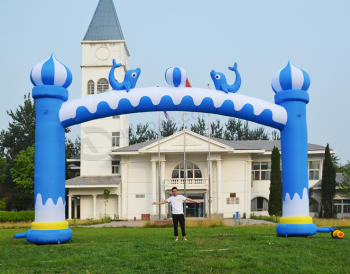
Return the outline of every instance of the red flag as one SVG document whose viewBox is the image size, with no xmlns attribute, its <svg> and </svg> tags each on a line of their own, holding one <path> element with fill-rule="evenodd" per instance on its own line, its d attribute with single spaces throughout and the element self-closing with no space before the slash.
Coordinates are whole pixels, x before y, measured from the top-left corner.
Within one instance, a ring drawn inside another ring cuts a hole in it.
<svg viewBox="0 0 350 274">
<path fill-rule="evenodd" d="M 192 89 L 192 87 L 188 79 L 188 77 L 186 81 L 185 87 L 191 87 Z"/>
<path fill-rule="evenodd" d="M 166 111 L 163 111 L 166 119 L 169 120 L 169 116 Z"/>
</svg>

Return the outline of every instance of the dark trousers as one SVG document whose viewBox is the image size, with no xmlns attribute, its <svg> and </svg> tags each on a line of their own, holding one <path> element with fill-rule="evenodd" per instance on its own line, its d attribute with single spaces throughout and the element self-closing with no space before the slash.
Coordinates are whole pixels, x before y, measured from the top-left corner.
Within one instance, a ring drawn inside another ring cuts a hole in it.
<svg viewBox="0 0 350 274">
<path fill-rule="evenodd" d="M 185 221 L 184 214 L 173 214 L 172 216 L 173 220 L 174 234 L 174 236 L 178 236 L 178 222 L 180 222 L 181 229 L 182 233 L 182 236 L 186 236 L 185 229 Z"/>
</svg>

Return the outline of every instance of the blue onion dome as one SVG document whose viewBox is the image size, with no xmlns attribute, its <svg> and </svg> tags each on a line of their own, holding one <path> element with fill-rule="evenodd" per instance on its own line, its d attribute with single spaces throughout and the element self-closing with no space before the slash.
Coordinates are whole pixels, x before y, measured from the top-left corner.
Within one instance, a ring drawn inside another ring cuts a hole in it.
<svg viewBox="0 0 350 274">
<path fill-rule="evenodd" d="M 53 53 L 52 53 L 50 57 L 44 61 L 37 64 L 33 68 L 30 74 L 30 80 L 34 86 L 45 85 L 52 85 L 59 86 L 64 88 L 68 88 L 72 82 L 72 73 L 67 67 L 57 60 Z"/>
<path fill-rule="evenodd" d="M 165 79 L 168 84 L 174 87 L 176 87 L 183 86 L 185 83 L 187 78 L 187 74 L 185 70 L 182 68 L 175 67 L 171 67 L 167 69 L 165 73 Z"/>
<path fill-rule="evenodd" d="M 304 71 L 301 69 L 296 67 L 289 61 L 286 67 L 277 72 L 272 79 L 271 84 L 272 88 L 274 91 L 276 93 L 283 90 L 289 90 L 293 89 L 298 90 L 302 90 L 307 91 L 310 85 L 310 78 L 308 74 Z"/>
</svg>

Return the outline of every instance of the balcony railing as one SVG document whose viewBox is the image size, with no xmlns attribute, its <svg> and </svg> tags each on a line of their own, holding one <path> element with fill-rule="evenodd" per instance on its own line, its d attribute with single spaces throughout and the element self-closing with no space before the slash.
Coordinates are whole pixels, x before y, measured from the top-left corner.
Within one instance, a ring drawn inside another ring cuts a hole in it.
<svg viewBox="0 0 350 274">
<path fill-rule="evenodd" d="M 186 188 L 195 188 L 202 187 L 207 188 L 208 186 L 208 182 L 209 182 L 208 178 L 186 178 Z M 170 179 L 168 178 L 167 180 L 166 178 L 164 183 L 166 188 L 171 188 L 175 186 L 179 188 L 183 188 L 184 186 L 184 180 L 183 178 L 177 179 L 172 178 Z"/>
</svg>

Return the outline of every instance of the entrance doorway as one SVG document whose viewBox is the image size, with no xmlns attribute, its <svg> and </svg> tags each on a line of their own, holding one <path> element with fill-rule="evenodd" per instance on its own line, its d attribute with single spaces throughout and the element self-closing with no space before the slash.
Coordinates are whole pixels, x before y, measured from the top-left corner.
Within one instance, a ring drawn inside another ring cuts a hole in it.
<svg viewBox="0 0 350 274">
<path fill-rule="evenodd" d="M 198 200 L 202 203 L 195 203 L 186 201 L 186 216 L 184 217 L 190 217 L 203 218 L 205 214 L 205 208 L 204 197 L 204 193 L 202 194 L 187 194 L 187 197 L 192 199 L 194 200 Z M 168 214 L 168 217 L 172 217 L 171 206 L 172 205 L 168 204 L 168 212 L 170 212 L 170 214 Z M 182 195 L 184 194 L 182 193 L 178 193 Z M 185 203 L 182 205 L 185 206 Z"/>
</svg>

